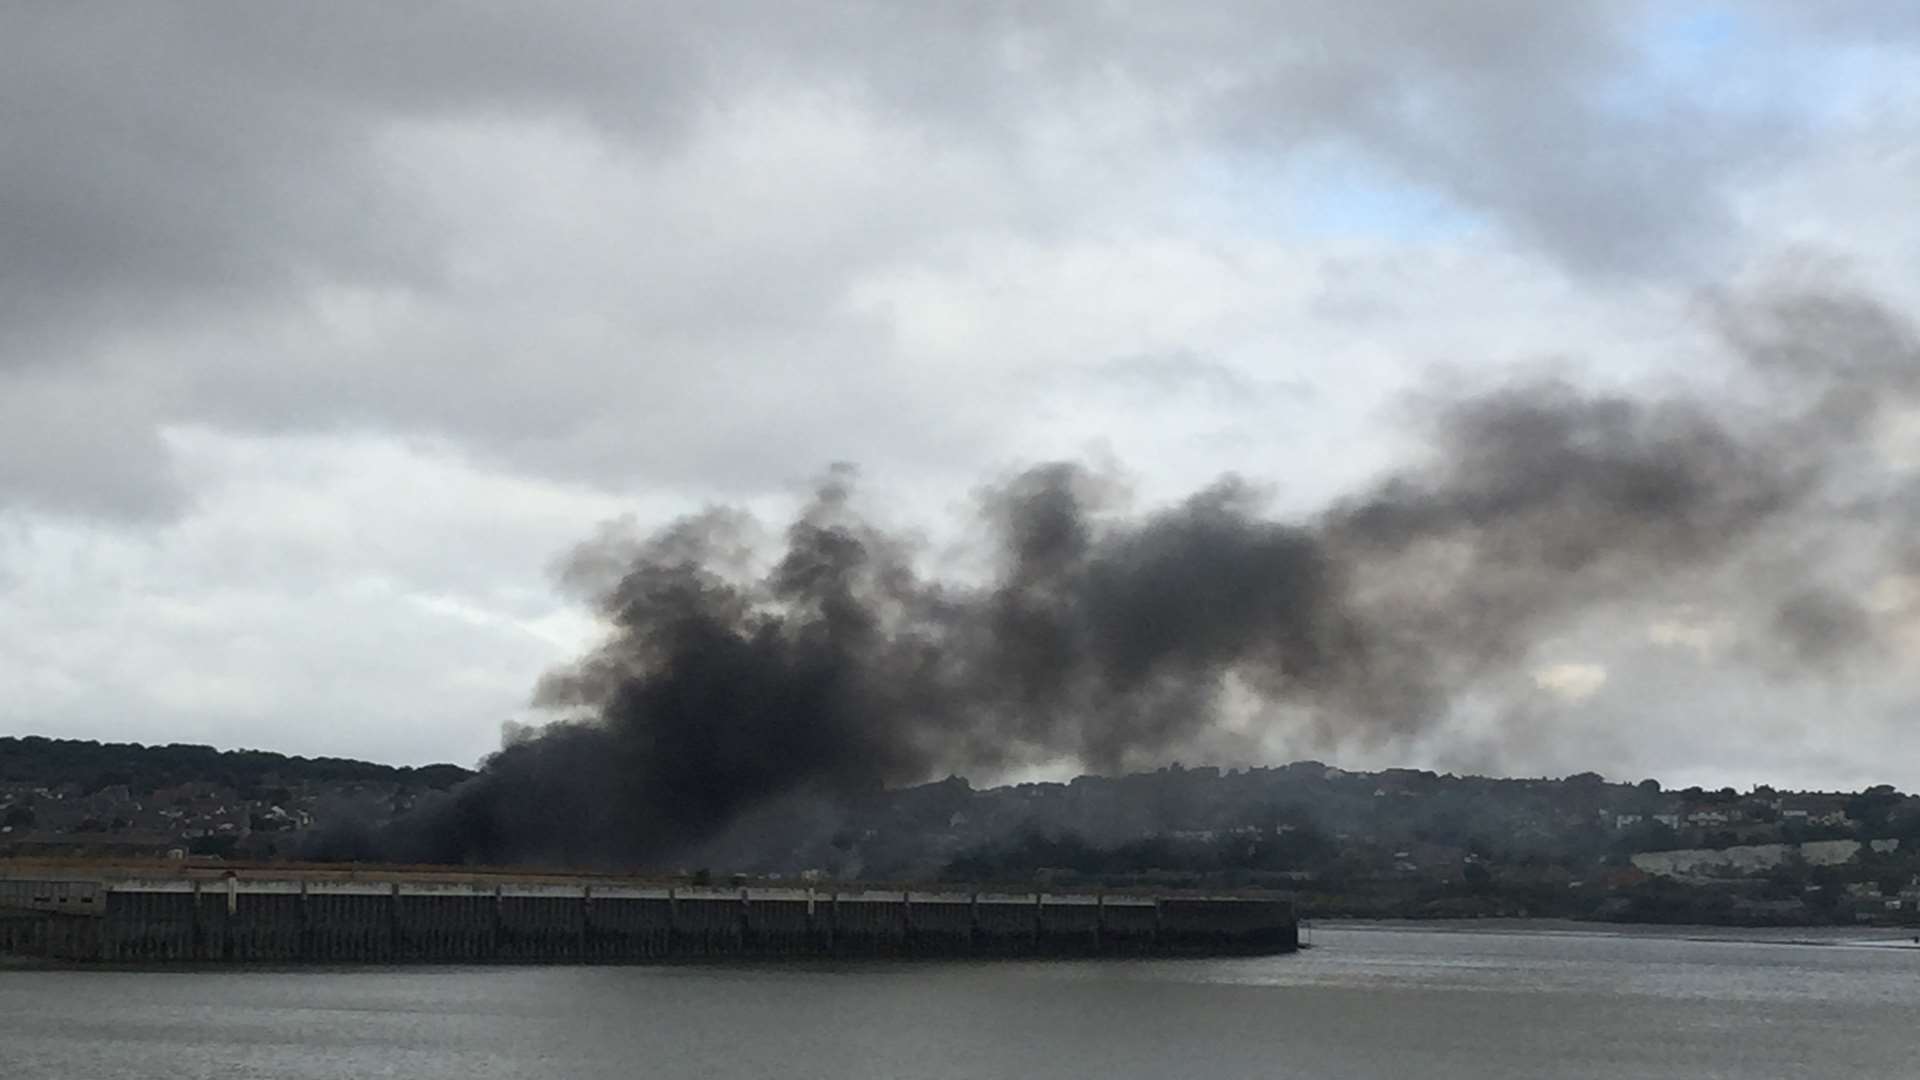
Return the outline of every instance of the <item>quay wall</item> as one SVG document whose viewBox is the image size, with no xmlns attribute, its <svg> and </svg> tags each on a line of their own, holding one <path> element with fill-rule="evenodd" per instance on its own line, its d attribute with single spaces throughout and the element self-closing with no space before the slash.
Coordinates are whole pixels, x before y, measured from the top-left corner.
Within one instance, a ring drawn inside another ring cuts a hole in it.
<svg viewBox="0 0 1920 1080">
<path fill-rule="evenodd" d="M 1292 903 L 1278 898 L 1029 893 L 863 888 L 715 888 L 614 881 L 456 880 L 266 871 L 238 874 L 8 876 L 0 867 L 0 954 L 110 963 L 600 963 L 795 958 L 1162 956 L 1277 953 L 1298 947 Z"/>
</svg>

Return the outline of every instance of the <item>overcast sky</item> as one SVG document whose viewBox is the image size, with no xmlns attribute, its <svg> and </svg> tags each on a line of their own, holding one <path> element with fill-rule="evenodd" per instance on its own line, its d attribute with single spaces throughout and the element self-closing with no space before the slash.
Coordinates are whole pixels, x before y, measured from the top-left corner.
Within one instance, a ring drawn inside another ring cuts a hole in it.
<svg viewBox="0 0 1920 1080">
<path fill-rule="evenodd" d="M 1871 0 L 1726 4 L 1478 2 L 978 3 L 171 4 L 9 4 L 0 34 L 0 731 L 90 738 L 201 742 L 402 762 L 476 761 L 527 708 L 535 679 L 595 639 L 591 616 L 553 587 L 554 560 L 610 518 L 656 523 L 716 501 L 778 512 L 832 461 L 858 462 L 865 494 L 894 522 L 942 538 L 978 486 L 1027 463 L 1061 457 L 1111 464 L 1150 506 L 1234 471 L 1271 490 L 1275 514 L 1305 514 L 1418 451 L 1406 404 L 1436 387 L 1550 370 L 1593 386 L 1711 394 L 1727 363 L 1724 299 L 1813 280 L 1909 313 L 1920 298 L 1920 6 Z M 1527 728 L 1444 725 L 1424 740 L 1341 748 L 1273 732 L 1270 756 L 1554 775 L 1587 768 L 1678 783 L 1920 784 L 1920 666 L 1913 636 L 1847 679 L 1786 680 L 1715 665 L 1697 630 L 1660 623 L 1542 641 Z"/>
</svg>

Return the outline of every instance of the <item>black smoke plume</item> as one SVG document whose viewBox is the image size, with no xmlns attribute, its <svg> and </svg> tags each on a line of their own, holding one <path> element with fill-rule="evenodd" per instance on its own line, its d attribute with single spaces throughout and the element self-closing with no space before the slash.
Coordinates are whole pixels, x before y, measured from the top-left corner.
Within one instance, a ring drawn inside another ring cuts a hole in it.
<svg viewBox="0 0 1920 1080">
<path fill-rule="evenodd" d="M 1101 770 L 1148 764 L 1191 745 L 1223 745 L 1278 724 L 1310 741 L 1387 740 L 1427 730 L 1465 692 L 1510 685 L 1537 642 L 1593 614 L 1681 598 L 1735 608 L 1757 637 L 1743 655 L 1769 665 L 1832 666 L 1876 640 L 1875 619 L 1848 590 L 1862 579 L 1811 557 L 1846 522 L 1867 530 L 1865 572 L 1912 553 L 1881 546 L 1913 498 L 1871 482 L 1875 422 L 1912 404 L 1920 369 L 1910 331 L 1877 306 L 1839 297 L 1728 306 L 1728 337 L 1743 363 L 1724 403 L 1690 395 L 1597 394 L 1551 378 L 1430 403 L 1424 459 L 1305 520 L 1270 517 L 1255 486 L 1229 475 L 1172 507 L 1131 514 L 1111 477 L 1072 463 L 1037 465 L 981 493 L 977 572 L 940 578 L 922 572 L 920 547 L 860 513 L 851 469 L 834 469 L 768 554 L 745 513 L 713 510 L 638 539 L 613 529 L 572 553 L 561 578 L 595 604 L 612 629 L 596 652 L 541 682 L 536 703 L 572 714 L 492 755 L 479 777 L 403 828 L 404 855 L 436 861 L 667 865 L 746 811 L 797 797 L 843 798 L 948 772 L 1069 758 Z"/>
</svg>

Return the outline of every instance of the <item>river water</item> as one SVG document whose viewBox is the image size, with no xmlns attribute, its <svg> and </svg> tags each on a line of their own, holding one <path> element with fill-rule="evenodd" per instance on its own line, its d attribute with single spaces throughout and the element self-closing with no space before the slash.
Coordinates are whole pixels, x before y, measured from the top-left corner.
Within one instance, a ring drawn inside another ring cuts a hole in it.
<svg viewBox="0 0 1920 1080">
<path fill-rule="evenodd" d="M 1530 1078 L 1920 1077 L 1920 950 L 1826 934 L 1814 945 L 1708 932 L 1627 934 L 1586 931 L 1320 927 L 1311 949 L 1292 956 L 1218 961 L 994 962 L 763 968 L 568 967 L 208 971 L 0 971 L 0 1079 L 13 1080 L 177 1080 L 181 1078 L 657 1078 L 1103 1078 Z"/>
</svg>

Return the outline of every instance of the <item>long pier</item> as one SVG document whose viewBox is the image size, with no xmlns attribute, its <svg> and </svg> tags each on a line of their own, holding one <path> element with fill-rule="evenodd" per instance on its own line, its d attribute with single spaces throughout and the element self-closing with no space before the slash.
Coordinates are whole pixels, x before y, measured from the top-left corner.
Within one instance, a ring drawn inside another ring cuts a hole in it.
<svg viewBox="0 0 1920 1080">
<path fill-rule="evenodd" d="M 991 891 L 904 887 L 759 885 L 715 887 L 631 879 L 448 871 L 173 867 L 10 867 L 0 862 L 0 954 L 74 962 L 133 963 L 631 963 L 737 959 L 1016 956 L 1042 957 L 1232 955 L 1286 952 L 1298 947 L 1297 925 L 1290 901 L 1269 897 Z"/>
</svg>

